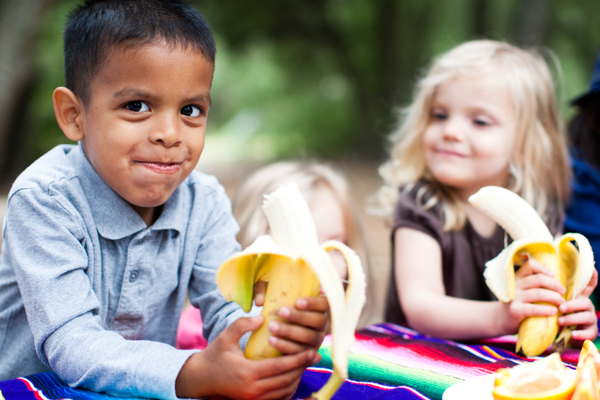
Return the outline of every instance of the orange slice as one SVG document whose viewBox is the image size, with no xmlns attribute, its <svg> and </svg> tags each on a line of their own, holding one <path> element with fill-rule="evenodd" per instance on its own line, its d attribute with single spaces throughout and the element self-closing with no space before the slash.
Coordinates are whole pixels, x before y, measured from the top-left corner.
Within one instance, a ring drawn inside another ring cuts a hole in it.
<svg viewBox="0 0 600 400">
<path fill-rule="evenodd" d="M 598 390 L 598 377 L 593 356 L 591 357 L 585 357 L 584 364 L 580 366 L 581 363 L 578 363 L 576 385 L 572 400 L 599 400 L 600 396 Z"/>
<path fill-rule="evenodd" d="M 574 390 L 574 380 L 567 373 L 558 353 L 554 353 L 547 357 L 528 364 L 522 364 L 509 369 L 503 369 L 498 371 L 496 375 L 495 385 L 492 391 L 492 394 L 495 400 L 569 400 Z"/>
</svg>

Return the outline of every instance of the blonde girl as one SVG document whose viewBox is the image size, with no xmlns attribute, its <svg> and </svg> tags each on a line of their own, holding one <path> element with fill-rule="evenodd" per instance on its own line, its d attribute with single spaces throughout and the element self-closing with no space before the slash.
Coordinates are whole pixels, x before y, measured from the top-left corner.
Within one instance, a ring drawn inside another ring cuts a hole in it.
<svg viewBox="0 0 600 400">
<path fill-rule="evenodd" d="M 516 333 L 519 323 L 528 316 L 555 314 L 556 308 L 533 303 L 542 301 L 560 306 L 560 325 L 580 325 L 573 335 L 575 340 L 594 339 L 597 334 L 595 310 L 588 297 L 596 284 L 596 274 L 580 298 L 567 302 L 562 298 L 566 288 L 550 277 L 553 273 L 539 262 L 531 261 L 517 271 L 517 292 L 513 301 L 507 304 L 496 301 L 483 280 L 484 263 L 498 254 L 505 246 L 505 234 L 499 226 L 468 204 L 467 198 L 485 185 L 503 186 L 519 194 L 532 205 L 545 220 L 553 233 L 558 235 L 564 218 L 562 210 L 569 193 L 569 168 L 566 141 L 557 107 L 551 73 L 544 59 L 537 52 L 523 50 L 506 43 L 487 40 L 466 42 L 439 57 L 417 85 L 412 105 L 406 109 L 401 127 L 391 137 L 391 158 L 379 169 L 384 182 L 377 195 L 384 210 L 393 217 L 393 265 L 386 311 L 386 321 L 409 325 L 422 332 L 452 339 L 472 339 Z"/>
</svg>

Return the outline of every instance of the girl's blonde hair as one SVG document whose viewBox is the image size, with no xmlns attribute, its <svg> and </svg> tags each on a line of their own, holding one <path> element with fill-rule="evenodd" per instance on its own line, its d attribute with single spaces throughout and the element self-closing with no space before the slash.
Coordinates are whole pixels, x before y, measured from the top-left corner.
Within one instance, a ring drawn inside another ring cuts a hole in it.
<svg viewBox="0 0 600 400">
<path fill-rule="evenodd" d="M 233 213 L 240 227 L 237 238 L 243 249 L 252 244 L 258 236 L 268 234 L 269 230 L 268 222 L 262 208 L 264 195 L 273 192 L 284 182 L 295 181 L 306 201 L 310 205 L 315 191 L 322 185 L 328 186 L 332 191 L 341 205 L 345 222 L 347 245 L 355 251 L 361 259 L 368 283 L 370 281 L 369 264 L 366 249 L 360 232 L 351 201 L 350 193 L 346 178 L 339 172 L 327 165 L 313 161 L 291 161 L 274 163 L 259 169 L 249 176 L 238 188 L 232 201 Z M 373 305 L 373 293 L 367 285 L 367 302 L 358 326 L 362 326 L 371 314 L 367 309 Z"/>
<path fill-rule="evenodd" d="M 431 108 L 439 86 L 459 76 L 494 73 L 500 79 L 506 80 L 517 114 L 517 138 L 510 166 L 511 177 L 508 188 L 520 195 L 534 207 L 540 215 L 547 216 L 548 212 L 560 212 L 568 197 L 570 172 L 565 132 L 558 110 L 552 75 L 546 62 L 539 52 L 531 50 L 527 51 L 503 42 L 488 40 L 476 40 L 459 45 L 436 59 L 426 75 L 417 84 L 412 104 L 403 111 L 403 120 L 398 130 L 391 134 L 390 141 L 392 146 L 389 160 L 378 169 L 384 181 L 376 196 L 384 214 L 391 215 L 399 194 L 398 186 L 404 186 L 407 191 L 420 179 L 428 180 L 436 194 L 422 207 L 429 208 L 441 202 L 444 215 L 444 230 L 462 229 L 466 220 L 464 206 L 454 190 L 437 182 L 426 166 L 422 141 L 422 136 L 432 117 Z M 555 58 L 556 69 L 560 72 L 559 63 Z M 418 201 L 424 196 L 417 194 Z"/>
</svg>

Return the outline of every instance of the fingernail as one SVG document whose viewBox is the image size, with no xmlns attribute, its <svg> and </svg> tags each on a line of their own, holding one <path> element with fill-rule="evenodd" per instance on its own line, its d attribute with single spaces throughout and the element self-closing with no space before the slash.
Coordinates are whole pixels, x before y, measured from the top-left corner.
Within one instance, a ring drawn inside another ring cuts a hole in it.
<svg viewBox="0 0 600 400">
<path fill-rule="evenodd" d="M 307 307 L 308 303 L 305 298 L 301 298 L 296 301 L 296 306 L 303 309 Z"/>
<path fill-rule="evenodd" d="M 264 302 L 264 295 L 260 294 L 258 294 L 255 298 L 255 303 L 260 304 Z"/>
<path fill-rule="evenodd" d="M 320 353 L 316 353 L 315 357 L 313 359 L 313 363 L 315 364 L 321 361 L 322 359 L 322 355 L 321 357 Z"/>
<path fill-rule="evenodd" d="M 255 316 L 251 318 L 251 321 L 255 323 L 260 321 L 262 320 L 262 316 L 260 315 L 256 316 Z"/>
<path fill-rule="evenodd" d="M 565 322 L 565 320 L 564 322 L 565 318 L 561 317 L 558 318 L 558 323 L 561 325 Z"/>
<path fill-rule="evenodd" d="M 269 344 L 274 345 L 276 344 L 277 340 L 277 338 L 273 336 L 270 336 L 268 339 Z"/>
<path fill-rule="evenodd" d="M 279 311 L 279 315 L 284 318 L 288 318 L 289 317 L 291 313 L 288 307 L 281 307 Z"/>
<path fill-rule="evenodd" d="M 277 332 L 279 329 L 279 324 L 277 322 L 273 321 L 271 321 L 268 326 L 270 332 L 271 331 L 273 333 L 277 333 Z"/>
</svg>

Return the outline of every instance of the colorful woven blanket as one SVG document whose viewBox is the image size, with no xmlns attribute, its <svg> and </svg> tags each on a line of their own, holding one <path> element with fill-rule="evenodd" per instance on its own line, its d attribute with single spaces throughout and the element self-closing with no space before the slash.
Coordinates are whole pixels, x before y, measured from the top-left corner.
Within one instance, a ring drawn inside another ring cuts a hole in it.
<svg viewBox="0 0 600 400">
<path fill-rule="evenodd" d="M 461 343 L 429 337 L 412 330 L 392 324 L 378 324 L 356 332 L 356 341 L 351 350 L 349 368 L 349 378 L 335 395 L 333 400 L 356 399 L 441 399 L 444 390 L 453 384 L 469 378 L 492 373 L 498 369 L 533 360 L 514 354 L 516 336 L 506 336 L 479 342 Z M 58 399 L 89 400 L 116 400 L 116 398 L 106 395 L 69 387 L 53 373 L 42 373 L 26 377 L 0 382 L 0 400 L 35 400 Z M 320 350 L 323 360 L 306 371 L 295 395 L 296 399 L 307 398 L 324 384 L 331 373 L 331 342 L 328 336 Z M 568 367 L 575 368 L 580 349 L 567 349 L 562 359 Z"/>
</svg>

